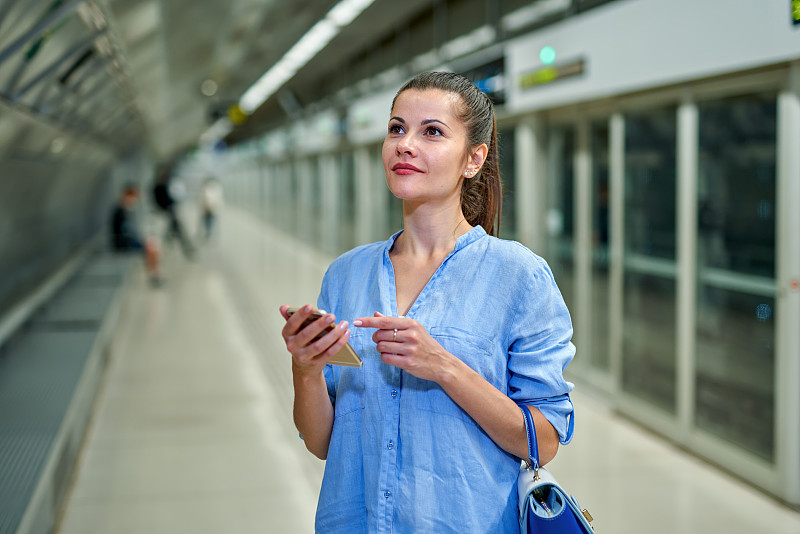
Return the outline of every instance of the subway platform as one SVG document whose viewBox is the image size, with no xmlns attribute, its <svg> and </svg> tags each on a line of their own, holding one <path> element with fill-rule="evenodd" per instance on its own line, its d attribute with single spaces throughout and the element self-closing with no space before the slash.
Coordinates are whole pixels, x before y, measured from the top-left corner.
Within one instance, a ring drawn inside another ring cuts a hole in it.
<svg viewBox="0 0 800 534">
<path fill-rule="evenodd" d="M 202 249 L 195 261 L 184 260 L 177 247 L 164 249 L 164 286 L 150 289 L 142 269 L 134 269 L 123 304 L 108 371 L 103 381 L 67 502 L 56 530 L 59 534 L 303 533 L 313 531 L 313 519 L 324 463 L 307 453 L 293 425 L 290 362 L 281 342 L 279 304 L 313 303 L 326 267 L 331 258 L 265 225 L 251 215 L 229 208 L 220 218 L 219 235 Z M 603 534 L 745 533 L 800 534 L 800 515 L 742 481 L 676 448 L 625 419 L 578 385 L 573 396 L 577 413 L 575 437 L 549 466 L 556 476 L 593 513 L 596 532 Z"/>
</svg>

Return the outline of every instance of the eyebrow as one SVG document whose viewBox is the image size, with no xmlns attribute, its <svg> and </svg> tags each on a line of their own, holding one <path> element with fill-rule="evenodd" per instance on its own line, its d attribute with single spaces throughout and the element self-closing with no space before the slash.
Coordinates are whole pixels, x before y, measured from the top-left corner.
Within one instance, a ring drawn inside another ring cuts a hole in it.
<svg viewBox="0 0 800 534">
<path fill-rule="evenodd" d="M 451 129 L 447 124 L 439 120 L 435 119 L 427 119 L 420 122 L 422 126 L 434 123 L 438 123 L 450 129 Z M 400 117 L 394 116 L 389 120 L 395 120 L 403 124 L 406 124 L 406 121 Z"/>
</svg>

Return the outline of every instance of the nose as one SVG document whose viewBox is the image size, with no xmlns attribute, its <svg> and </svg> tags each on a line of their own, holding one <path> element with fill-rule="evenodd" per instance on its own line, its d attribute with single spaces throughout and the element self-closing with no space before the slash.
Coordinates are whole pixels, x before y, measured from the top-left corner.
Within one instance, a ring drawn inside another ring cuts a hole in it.
<svg viewBox="0 0 800 534">
<path fill-rule="evenodd" d="M 397 155 L 408 154 L 412 156 L 416 155 L 416 147 L 409 135 L 407 135 L 397 140 L 396 151 Z"/>
</svg>

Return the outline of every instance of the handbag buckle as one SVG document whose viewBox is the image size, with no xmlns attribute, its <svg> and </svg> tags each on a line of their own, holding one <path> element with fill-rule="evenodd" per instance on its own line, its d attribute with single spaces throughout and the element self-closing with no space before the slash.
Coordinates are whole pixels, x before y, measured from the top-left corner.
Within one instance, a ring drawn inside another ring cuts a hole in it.
<svg viewBox="0 0 800 534">
<path fill-rule="evenodd" d="M 538 464 L 534 465 L 527 459 L 522 460 L 525 464 L 527 469 L 529 470 L 533 469 L 533 480 L 537 482 L 540 478 L 539 473 L 539 468 Z"/>
<path fill-rule="evenodd" d="M 593 520 L 593 518 L 588 510 L 584 508 L 580 510 L 582 515 L 586 518 L 586 519 L 590 524 Z"/>
</svg>

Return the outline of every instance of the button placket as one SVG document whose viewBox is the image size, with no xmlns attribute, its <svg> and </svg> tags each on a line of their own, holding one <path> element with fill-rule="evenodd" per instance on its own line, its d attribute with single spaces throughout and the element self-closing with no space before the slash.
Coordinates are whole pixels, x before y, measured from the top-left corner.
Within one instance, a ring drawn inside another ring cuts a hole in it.
<svg viewBox="0 0 800 534">
<path fill-rule="evenodd" d="M 384 420 L 383 431 L 384 445 L 379 491 L 384 498 L 379 509 L 378 516 L 383 518 L 382 524 L 391 528 L 393 513 L 393 493 L 396 489 L 397 480 L 396 473 L 397 451 L 396 445 L 399 429 L 400 406 L 398 402 L 401 393 L 402 381 L 402 374 L 399 369 L 393 368 L 384 392 L 389 394 L 390 398 L 386 401 L 387 416 Z"/>
</svg>

